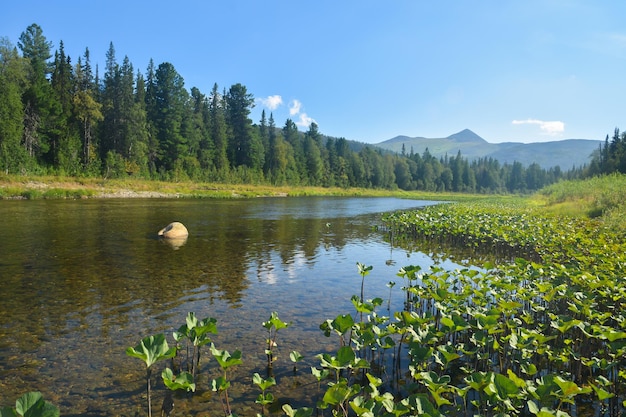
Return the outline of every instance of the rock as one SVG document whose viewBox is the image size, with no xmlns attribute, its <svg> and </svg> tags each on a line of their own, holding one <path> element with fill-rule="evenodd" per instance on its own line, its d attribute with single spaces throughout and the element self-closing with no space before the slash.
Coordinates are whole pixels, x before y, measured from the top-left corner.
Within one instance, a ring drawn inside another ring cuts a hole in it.
<svg viewBox="0 0 626 417">
<path fill-rule="evenodd" d="M 172 222 L 164 228 L 159 231 L 158 235 L 168 239 L 177 239 L 186 238 L 188 235 L 188 231 L 186 227 L 182 223 L 178 222 Z"/>
</svg>

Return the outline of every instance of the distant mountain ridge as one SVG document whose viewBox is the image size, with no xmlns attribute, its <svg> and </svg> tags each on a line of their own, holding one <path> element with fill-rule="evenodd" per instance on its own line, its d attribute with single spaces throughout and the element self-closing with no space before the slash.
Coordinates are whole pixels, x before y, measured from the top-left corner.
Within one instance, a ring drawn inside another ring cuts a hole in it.
<svg viewBox="0 0 626 417">
<path fill-rule="evenodd" d="M 558 166 L 565 171 L 575 167 L 580 167 L 590 162 L 592 154 L 603 142 L 599 140 L 581 139 L 568 139 L 556 141 L 531 143 L 508 142 L 491 144 L 468 128 L 444 138 L 433 138 L 398 136 L 374 145 L 380 148 L 394 152 L 401 153 L 403 144 L 407 154 L 411 152 L 422 154 L 428 148 L 429 152 L 436 157 L 455 156 L 460 151 L 462 156 L 470 161 L 480 158 L 492 158 L 498 160 L 501 164 L 519 162 L 526 166 L 536 163 L 546 170 Z"/>
</svg>

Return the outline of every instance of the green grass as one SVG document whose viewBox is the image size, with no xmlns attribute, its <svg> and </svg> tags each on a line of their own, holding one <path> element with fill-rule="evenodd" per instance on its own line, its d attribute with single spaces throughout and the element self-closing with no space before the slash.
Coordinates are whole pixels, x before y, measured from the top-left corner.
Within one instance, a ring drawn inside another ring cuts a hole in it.
<svg viewBox="0 0 626 417">
<path fill-rule="evenodd" d="M 530 199 L 530 203 L 543 208 L 548 213 L 573 217 L 595 218 L 614 230 L 626 233 L 626 175 L 618 174 L 610 175 L 583 180 L 563 181 L 544 188 L 537 193 Z"/>
<path fill-rule="evenodd" d="M 80 178 L 56 176 L 21 176 L 0 174 L 0 199 L 22 198 L 27 199 L 39 199 L 96 198 L 108 196 L 124 197 L 124 192 L 145 193 L 156 193 L 160 196 L 169 196 L 181 198 L 214 198 L 218 199 L 241 198 L 297 196 L 342 196 L 377 197 L 390 196 L 413 199 L 454 201 L 480 199 L 486 196 L 462 194 L 357 188 L 297 186 L 273 186 L 265 184 L 230 184 L 184 181 L 176 182 L 136 179 L 120 179 Z"/>
</svg>

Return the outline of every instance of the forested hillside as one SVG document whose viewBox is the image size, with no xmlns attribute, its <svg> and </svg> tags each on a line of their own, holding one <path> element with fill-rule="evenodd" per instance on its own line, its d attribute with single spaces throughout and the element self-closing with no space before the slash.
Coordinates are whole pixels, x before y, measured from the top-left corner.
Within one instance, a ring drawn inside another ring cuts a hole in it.
<svg viewBox="0 0 626 417">
<path fill-rule="evenodd" d="M 357 150 L 345 139 L 324 136 L 314 122 L 302 133 L 290 118 L 278 127 L 271 113 L 255 123 L 249 118 L 255 97 L 240 83 L 221 89 L 216 83 L 208 94 L 194 87 L 188 90 L 172 62 L 148 63 L 145 73 L 135 68 L 127 56 L 118 62 L 113 43 L 109 47 L 102 73 L 93 63 L 88 49 L 74 62 L 65 52 L 62 40 L 54 52 L 41 27 L 33 23 L 20 36 L 16 46 L 7 38 L 0 38 L 0 171 L 5 174 L 56 174 L 110 178 L 133 177 L 174 181 L 183 180 L 284 185 L 301 185 L 386 188 L 390 189 L 473 192 L 521 192 L 535 190 L 562 178 L 576 176 L 579 172 L 561 172 L 560 168 L 542 169 L 537 163 L 525 167 L 521 163 L 503 164 L 489 157 L 470 162 L 460 154 L 441 157 L 433 157 L 427 149 L 421 154 L 388 152 L 365 144 Z"/>
</svg>

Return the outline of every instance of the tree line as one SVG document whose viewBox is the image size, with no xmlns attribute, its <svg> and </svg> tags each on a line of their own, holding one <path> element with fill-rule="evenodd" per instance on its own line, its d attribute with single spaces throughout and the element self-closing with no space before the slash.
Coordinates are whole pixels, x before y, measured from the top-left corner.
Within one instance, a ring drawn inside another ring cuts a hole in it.
<svg viewBox="0 0 626 417">
<path fill-rule="evenodd" d="M 599 175 L 617 173 L 626 174 L 626 132 L 621 132 L 616 126 L 612 138 L 607 134 L 604 143 L 600 145 L 598 149 L 594 154 L 590 163 L 584 174 L 585 177 L 591 177 Z"/>
<path fill-rule="evenodd" d="M 436 158 L 427 149 L 421 154 L 412 152 L 396 154 L 362 144 L 320 134 L 317 124 L 311 123 L 306 132 L 300 132 L 293 120 L 287 119 L 282 127 L 277 127 L 273 115 L 263 111 L 259 122 L 255 123 L 249 118 L 255 97 L 240 83 L 220 91 L 216 83 L 207 95 L 194 86 L 188 91 L 183 78 L 169 61 L 156 65 L 151 59 L 145 73 L 135 70 L 128 57 L 118 62 L 113 44 L 108 47 L 103 76 L 92 67 L 89 49 L 73 64 L 61 41 L 57 50 L 51 54 L 52 44 L 46 39 L 40 26 L 32 24 L 21 34 L 16 48 L 7 38 L 0 38 L 0 169 L 7 174 L 57 174 L 73 176 L 134 177 L 150 179 L 259 183 L 278 185 L 297 185 L 382 188 L 390 189 L 495 193 L 532 191 L 574 174 L 570 171 L 563 173 L 558 167 L 545 170 L 536 163 L 524 168 L 521 163 L 501 164 L 492 158 L 469 161 L 459 153 L 455 156 Z"/>
</svg>

